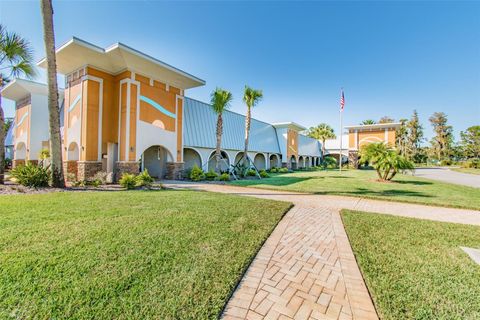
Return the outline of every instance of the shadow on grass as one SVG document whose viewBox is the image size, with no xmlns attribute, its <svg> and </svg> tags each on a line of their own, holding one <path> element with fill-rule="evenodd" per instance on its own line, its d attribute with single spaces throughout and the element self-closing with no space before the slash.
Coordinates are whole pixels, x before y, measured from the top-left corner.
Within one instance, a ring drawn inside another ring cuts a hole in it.
<svg viewBox="0 0 480 320">
<path fill-rule="evenodd" d="M 422 185 L 431 185 L 434 183 L 426 181 L 410 180 L 394 180 L 393 183 L 402 184 Z"/>
<path fill-rule="evenodd" d="M 391 189 L 379 191 L 375 191 L 365 188 L 356 188 L 356 190 L 348 191 L 329 191 L 315 192 L 315 194 L 320 194 L 327 195 L 325 194 L 335 195 L 354 196 L 359 197 L 357 196 L 374 197 L 400 197 L 409 196 L 427 198 L 432 198 L 433 196 L 420 192 L 414 191 L 405 190 Z"/>
<path fill-rule="evenodd" d="M 283 176 L 285 177 L 275 177 L 258 180 L 246 180 L 232 181 L 231 184 L 234 185 L 247 186 L 260 185 L 264 184 L 266 185 L 279 186 L 286 186 L 309 180 L 313 178 L 313 179 L 317 179 L 316 178 L 310 177 L 287 177 Z"/>
</svg>

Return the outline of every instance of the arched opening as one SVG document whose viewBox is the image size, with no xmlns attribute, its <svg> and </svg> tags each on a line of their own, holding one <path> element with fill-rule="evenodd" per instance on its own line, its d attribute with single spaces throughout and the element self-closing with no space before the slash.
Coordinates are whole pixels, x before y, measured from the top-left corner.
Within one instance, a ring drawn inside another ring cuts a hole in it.
<svg viewBox="0 0 480 320">
<path fill-rule="evenodd" d="M 184 148 L 183 152 L 184 166 L 185 169 L 190 169 L 194 167 L 196 165 L 201 168 L 202 166 L 202 160 L 200 155 L 196 150 L 188 148 Z"/>
<path fill-rule="evenodd" d="M 298 160 L 298 168 L 304 168 L 305 164 L 304 161 L 304 157 L 302 156 L 300 156 Z"/>
<path fill-rule="evenodd" d="M 242 159 L 244 152 L 239 152 L 235 157 L 235 161 L 234 163 L 235 165 L 238 164 L 241 159 Z"/>
<path fill-rule="evenodd" d="M 78 161 L 79 159 L 79 150 L 78 146 L 76 142 L 72 142 L 72 144 L 71 142 L 68 148 L 67 156 L 67 160 L 69 161 Z"/>
<path fill-rule="evenodd" d="M 222 150 L 221 153 L 221 158 L 219 162 L 220 170 L 221 172 L 225 172 L 228 171 L 230 164 L 229 158 L 226 152 Z M 214 151 L 210 154 L 208 164 L 208 170 L 215 170 L 216 168 L 216 162 L 215 151 Z"/>
<path fill-rule="evenodd" d="M 24 142 L 19 142 L 21 143 L 18 143 L 15 149 L 15 159 L 18 160 L 25 160 L 26 158 L 26 146 Z"/>
<path fill-rule="evenodd" d="M 305 159 L 305 167 L 308 168 L 311 166 L 310 160 L 311 162 L 310 157 L 307 156 Z"/>
<path fill-rule="evenodd" d="M 148 148 L 143 152 L 141 160 L 141 170 L 147 169 L 149 174 L 153 177 L 161 179 L 165 176 L 166 172 L 166 162 L 172 162 L 173 158 L 170 152 L 163 146 L 156 145 Z"/>
<path fill-rule="evenodd" d="M 289 161 L 290 163 L 290 168 L 293 170 L 297 169 L 297 163 L 295 155 L 292 155 Z"/>
<path fill-rule="evenodd" d="M 272 156 L 271 154 L 269 158 L 270 164 L 270 168 L 275 167 L 280 167 L 279 159 L 278 155 L 274 154 L 272 154 Z"/>
<path fill-rule="evenodd" d="M 266 169 L 265 166 L 265 156 L 261 153 L 257 153 L 254 158 L 254 164 L 257 169 L 257 170 L 261 170 Z"/>
</svg>

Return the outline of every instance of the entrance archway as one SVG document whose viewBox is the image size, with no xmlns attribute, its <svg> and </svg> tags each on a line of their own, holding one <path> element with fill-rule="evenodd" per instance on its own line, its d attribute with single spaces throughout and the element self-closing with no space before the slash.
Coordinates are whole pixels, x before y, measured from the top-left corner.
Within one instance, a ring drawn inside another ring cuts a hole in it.
<svg viewBox="0 0 480 320">
<path fill-rule="evenodd" d="M 303 161 L 305 161 L 303 156 L 300 156 L 298 159 L 298 168 L 304 168 L 305 166 L 305 162 Z"/>
<path fill-rule="evenodd" d="M 266 169 L 265 166 L 265 156 L 261 153 L 257 153 L 254 158 L 254 164 L 257 169 L 257 170 L 261 170 Z"/>
<path fill-rule="evenodd" d="M 185 169 L 190 169 L 194 167 L 196 165 L 200 168 L 202 168 L 202 160 L 200 155 L 196 150 L 189 148 L 184 148 L 183 152 L 184 166 Z"/>
<path fill-rule="evenodd" d="M 219 164 L 221 173 L 222 172 L 224 172 L 228 171 L 230 162 L 229 158 L 226 152 L 222 150 L 221 151 L 221 159 Z M 216 162 L 215 151 L 214 151 L 210 154 L 208 164 L 208 170 L 215 170 L 216 168 Z"/>
<path fill-rule="evenodd" d="M 78 161 L 79 159 L 79 150 L 78 146 L 76 142 L 72 142 L 72 144 L 71 142 L 68 148 L 67 156 L 67 160 L 69 161 Z"/>
<path fill-rule="evenodd" d="M 142 170 L 147 169 L 149 174 L 153 177 L 161 179 L 165 176 L 166 172 L 166 162 L 173 162 L 173 157 L 169 151 L 164 147 L 159 145 L 155 145 L 148 148 L 143 152 L 142 157 L 142 161 L 141 168 Z"/>
<path fill-rule="evenodd" d="M 278 155 L 274 154 L 272 154 L 272 156 L 271 154 L 269 158 L 270 164 L 270 168 L 274 167 L 278 167 L 280 166 L 279 159 Z"/>
<path fill-rule="evenodd" d="M 297 169 L 297 163 L 295 155 L 292 155 L 290 158 L 289 163 L 290 161 L 290 168 L 293 170 Z"/>
<path fill-rule="evenodd" d="M 244 153 L 242 152 L 238 152 L 236 156 L 235 155 L 235 160 L 234 164 L 236 165 L 242 158 Z"/>
</svg>

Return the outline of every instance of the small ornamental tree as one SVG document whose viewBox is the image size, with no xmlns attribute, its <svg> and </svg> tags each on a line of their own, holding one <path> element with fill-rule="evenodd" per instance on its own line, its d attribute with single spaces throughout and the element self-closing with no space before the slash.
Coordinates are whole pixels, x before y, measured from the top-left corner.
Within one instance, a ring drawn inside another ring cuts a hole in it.
<svg viewBox="0 0 480 320">
<path fill-rule="evenodd" d="M 398 153 L 394 148 L 384 143 L 371 143 L 362 147 L 360 151 L 360 163 L 364 164 L 369 163 L 376 171 L 380 181 L 391 181 L 397 173 L 409 170 L 414 170 L 414 166 L 412 162 L 400 155 Z"/>
</svg>

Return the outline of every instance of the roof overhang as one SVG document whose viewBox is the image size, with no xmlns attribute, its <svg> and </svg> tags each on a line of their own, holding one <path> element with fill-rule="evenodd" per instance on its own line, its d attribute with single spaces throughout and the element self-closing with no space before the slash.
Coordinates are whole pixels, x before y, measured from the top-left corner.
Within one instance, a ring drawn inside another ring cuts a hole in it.
<svg viewBox="0 0 480 320">
<path fill-rule="evenodd" d="M 31 94 L 48 95 L 48 87 L 46 84 L 32 81 L 23 79 L 19 79 L 17 78 L 7 84 L 2 90 L 2 97 L 6 98 L 11 100 L 18 101 L 22 99 Z M 59 93 L 62 97 L 64 90 L 59 88 Z"/>
<path fill-rule="evenodd" d="M 181 89 L 188 89 L 204 85 L 205 81 L 181 70 L 121 43 L 117 43 L 105 49 L 97 46 L 75 37 L 73 38 L 56 50 L 57 71 L 62 74 L 68 74 L 84 66 L 91 66 L 115 75 L 128 69 L 151 78 L 163 80 L 165 82 Z M 45 58 L 38 63 L 38 67 L 47 68 L 46 58 Z"/>
<path fill-rule="evenodd" d="M 303 131 L 308 129 L 294 122 L 280 122 L 282 123 L 277 123 L 271 124 L 276 128 L 286 128 L 291 129 L 297 131 Z"/>
<path fill-rule="evenodd" d="M 350 130 L 359 130 L 370 131 L 382 129 L 387 129 L 391 128 L 395 129 L 401 126 L 401 123 L 380 123 L 382 124 L 362 125 L 350 126 L 346 126 L 343 128 Z"/>
</svg>

